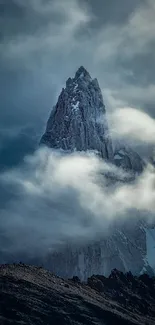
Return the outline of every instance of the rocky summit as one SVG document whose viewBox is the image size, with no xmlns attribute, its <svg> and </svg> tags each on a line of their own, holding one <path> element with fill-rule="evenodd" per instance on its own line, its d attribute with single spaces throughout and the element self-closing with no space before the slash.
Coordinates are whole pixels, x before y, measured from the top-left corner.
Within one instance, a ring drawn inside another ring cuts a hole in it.
<svg viewBox="0 0 155 325">
<path fill-rule="evenodd" d="M 144 162 L 138 153 L 122 144 L 113 147 L 107 120 L 105 107 L 101 91 L 97 79 L 92 79 L 90 75 L 84 67 L 80 67 L 73 78 L 69 78 L 66 83 L 66 87 L 62 91 L 55 106 L 52 111 L 47 124 L 46 130 L 41 140 L 41 143 L 51 148 L 61 149 L 65 151 L 86 151 L 93 150 L 101 157 L 121 168 L 131 173 L 135 177 L 143 171 L 144 167 Z M 93 274 L 103 274 L 107 276 L 111 271 L 115 267 L 124 272 L 131 270 L 134 274 L 139 274 L 146 272 L 153 274 L 152 266 L 149 263 L 153 258 L 155 242 L 155 229 L 150 229 L 144 222 L 140 222 L 137 214 L 131 222 L 125 222 L 121 226 L 116 224 L 114 229 L 108 237 L 104 237 L 95 242 L 82 246 L 64 246 L 62 250 L 56 252 L 45 258 L 44 265 L 59 275 L 66 277 L 76 275 L 85 280 Z"/>
<path fill-rule="evenodd" d="M 19 324 L 30 325 L 59 325 L 123 325 L 155 325 L 155 278 L 151 278 L 147 275 L 142 275 L 139 277 L 132 276 L 131 272 L 124 274 L 114 269 L 108 278 L 101 276 L 93 276 L 88 279 L 86 283 L 82 283 L 77 277 L 67 280 L 58 277 L 40 267 L 35 267 L 22 264 L 17 265 L 0 265 L 0 325 L 15 325 Z"/>
<path fill-rule="evenodd" d="M 40 143 L 54 149 L 61 149 L 67 151 L 95 151 L 98 155 L 107 160 L 116 164 L 126 170 L 136 173 L 142 172 L 144 165 L 143 159 L 135 152 L 130 148 L 128 148 L 122 144 L 113 148 L 110 132 L 108 125 L 105 107 L 101 90 L 97 79 L 92 79 L 87 70 L 82 65 L 75 74 L 74 78 L 69 78 L 66 82 L 66 87 L 62 89 L 60 95 L 56 104 L 53 108 L 49 117 L 44 135 L 42 137 Z"/>
<path fill-rule="evenodd" d="M 108 125 L 106 117 L 106 113 L 102 95 L 97 79 L 92 79 L 84 67 L 80 67 L 76 73 L 73 79 L 69 78 L 66 83 L 66 88 L 63 88 L 56 105 L 52 111 L 48 121 L 46 131 L 41 140 L 41 143 L 47 145 L 52 148 L 60 148 L 64 150 L 76 151 L 82 151 L 93 150 L 98 152 L 101 157 L 111 160 L 113 159 L 113 155 L 112 142 L 109 133 Z"/>
</svg>

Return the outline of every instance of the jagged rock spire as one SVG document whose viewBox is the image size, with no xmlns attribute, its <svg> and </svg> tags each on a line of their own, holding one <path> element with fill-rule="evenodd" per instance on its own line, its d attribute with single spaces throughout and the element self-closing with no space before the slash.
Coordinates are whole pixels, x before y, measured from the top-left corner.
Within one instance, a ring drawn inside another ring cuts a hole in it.
<svg viewBox="0 0 155 325">
<path fill-rule="evenodd" d="M 102 95 L 97 79 L 92 79 L 90 75 L 82 65 L 77 71 L 74 78 L 69 78 L 66 82 L 66 89 L 63 88 L 56 105 L 53 109 L 47 124 L 46 131 L 41 140 L 41 143 L 53 148 L 59 148 L 66 150 L 74 151 L 75 150 L 79 151 L 96 150 L 101 157 L 112 160 L 113 158 L 113 154 L 112 143 L 109 135 L 109 131 L 106 117 L 106 113 Z"/>
</svg>

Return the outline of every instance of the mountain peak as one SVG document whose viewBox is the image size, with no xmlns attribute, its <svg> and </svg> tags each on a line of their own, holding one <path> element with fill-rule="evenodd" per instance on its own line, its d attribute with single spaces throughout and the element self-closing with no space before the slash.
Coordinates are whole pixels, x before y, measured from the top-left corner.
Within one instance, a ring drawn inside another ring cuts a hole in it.
<svg viewBox="0 0 155 325">
<path fill-rule="evenodd" d="M 101 91 L 98 83 L 96 79 L 92 79 L 87 70 L 82 65 L 77 71 L 74 78 L 69 78 L 66 83 L 66 88 L 63 89 L 58 99 L 58 101 L 52 112 L 48 121 L 46 131 L 41 140 L 42 143 L 50 147 L 70 151 L 82 151 L 93 150 L 98 153 L 102 157 L 111 160 L 113 159 L 113 152 L 111 138 L 110 140 L 108 125 L 106 117 L 106 112 Z"/>
<path fill-rule="evenodd" d="M 80 66 L 80 68 L 76 71 L 75 76 L 76 80 L 77 79 L 81 77 L 86 77 L 91 79 L 91 77 L 87 70 L 82 66 Z"/>
</svg>

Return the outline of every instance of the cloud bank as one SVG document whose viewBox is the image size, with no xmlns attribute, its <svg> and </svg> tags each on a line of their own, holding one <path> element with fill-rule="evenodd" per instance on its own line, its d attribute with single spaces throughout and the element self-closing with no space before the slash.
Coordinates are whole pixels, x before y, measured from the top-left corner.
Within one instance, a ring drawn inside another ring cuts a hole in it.
<svg viewBox="0 0 155 325">
<path fill-rule="evenodd" d="M 141 217 L 151 222 L 155 211 L 155 177 L 154 168 L 149 166 L 140 178 L 127 184 L 122 181 L 127 175 L 119 169 L 100 160 L 92 153 L 79 153 L 65 154 L 59 151 L 52 151 L 46 148 L 42 148 L 35 153 L 35 155 L 27 157 L 23 166 L 3 173 L 0 178 L 4 193 L 10 194 L 10 200 L 1 202 L 1 212 L 0 239 L 1 255 L 4 261 L 10 256 L 20 256 L 36 257 L 49 251 L 58 249 L 65 243 L 87 243 L 109 234 L 112 225 L 133 218 Z M 107 186 L 107 174 L 112 176 L 113 180 L 117 176 L 121 181 L 114 182 L 109 186 Z"/>
</svg>

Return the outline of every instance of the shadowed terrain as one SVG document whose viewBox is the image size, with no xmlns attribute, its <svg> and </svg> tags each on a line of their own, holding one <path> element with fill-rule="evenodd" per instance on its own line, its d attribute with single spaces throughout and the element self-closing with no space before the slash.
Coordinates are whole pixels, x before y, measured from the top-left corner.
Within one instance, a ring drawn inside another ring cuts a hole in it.
<svg viewBox="0 0 155 325">
<path fill-rule="evenodd" d="M 53 324 L 57 324 L 61 325 L 70 324 L 105 324 L 109 325 L 118 324 L 140 324 L 142 325 L 155 324 L 155 278 L 151 278 L 147 275 L 143 275 L 139 277 L 135 277 L 130 273 L 124 274 L 114 269 L 108 279 L 103 276 L 93 276 L 88 279 L 87 283 L 81 283 L 77 277 L 67 280 L 58 277 L 40 267 L 29 266 L 24 264 L 14 265 L 1 265 L 0 270 L 0 324 Z"/>
</svg>

